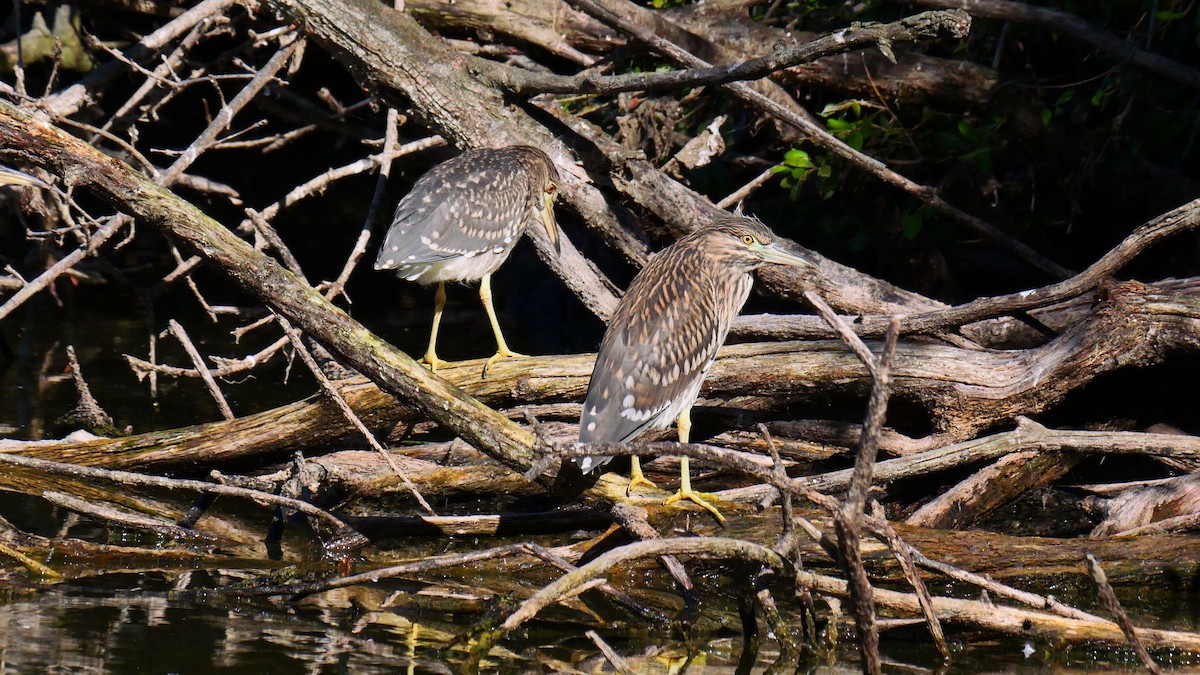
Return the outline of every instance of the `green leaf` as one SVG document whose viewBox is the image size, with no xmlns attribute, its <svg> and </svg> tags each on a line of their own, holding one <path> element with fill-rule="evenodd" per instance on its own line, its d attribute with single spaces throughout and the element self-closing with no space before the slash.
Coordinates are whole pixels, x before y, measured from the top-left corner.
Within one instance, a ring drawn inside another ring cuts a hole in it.
<svg viewBox="0 0 1200 675">
<path fill-rule="evenodd" d="M 798 168 L 809 168 L 813 166 L 811 159 L 808 153 L 799 149 L 791 149 L 786 152 L 784 158 L 785 165 Z"/>
<path fill-rule="evenodd" d="M 836 133 L 842 131 L 846 131 L 854 126 L 851 122 L 837 118 L 829 118 L 827 121 L 827 128 L 832 132 Z"/>
<path fill-rule="evenodd" d="M 923 227 L 923 219 L 920 212 L 914 212 L 907 215 L 902 222 L 902 229 L 904 237 L 908 239 L 914 239 Z"/>
<path fill-rule="evenodd" d="M 817 171 L 817 175 L 821 178 L 830 178 L 832 171 L 832 167 L 829 165 L 824 165 L 819 167 Z"/>
<path fill-rule="evenodd" d="M 1073 99 L 1074 95 L 1074 90 L 1068 90 L 1059 96 L 1054 105 L 1057 107 L 1059 107 L 1069 102 Z"/>
<path fill-rule="evenodd" d="M 1050 126 L 1051 120 L 1054 113 L 1049 109 L 1041 109 L 1041 119 L 1044 126 Z"/>
<path fill-rule="evenodd" d="M 1163 21 L 1170 21 L 1182 18 L 1186 16 L 1186 12 L 1165 10 L 1160 10 L 1155 13 L 1155 19 Z"/>
<path fill-rule="evenodd" d="M 957 125 L 957 129 L 960 135 L 973 143 L 979 143 L 979 135 L 971 124 L 965 120 L 960 120 Z"/>
<path fill-rule="evenodd" d="M 846 143 L 852 148 L 857 151 L 861 151 L 864 144 L 864 133 L 860 130 L 855 130 L 846 136 Z"/>
<path fill-rule="evenodd" d="M 1090 104 L 1094 107 L 1097 107 L 1101 105 L 1105 96 L 1104 90 L 1100 89 L 1093 94 L 1090 100 Z"/>
</svg>

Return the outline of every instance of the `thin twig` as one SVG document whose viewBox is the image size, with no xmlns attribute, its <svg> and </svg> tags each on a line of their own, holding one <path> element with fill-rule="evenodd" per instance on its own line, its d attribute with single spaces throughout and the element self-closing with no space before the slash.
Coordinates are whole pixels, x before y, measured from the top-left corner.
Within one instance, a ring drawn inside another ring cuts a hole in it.
<svg viewBox="0 0 1200 675">
<path fill-rule="evenodd" d="M 169 478 L 124 471 L 68 464 L 7 453 L 0 453 L 0 464 L 16 466 L 62 475 L 113 481 L 120 484 L 158 487 L 173 490 L 186 490 L 245 498 L 264 504 L 287 507 L 321 519 L 340 529 L 350 529 L 344 522 L 332 514 L 309 503 L 255 490 L 194 480 Z"/>
<path fill-rule="evenodd" d="M 124 226 L 132 221 L 126 216 L 114 216 L 108 223 L 92 234 L 86 243 L 57 261 L 34 279 L 23 286 L 0 306 L 0 321 L 31 297 L 43 289 L 114 236 Z"/>
<path fill-rule="evenodd" d="M 1147 670 L 1153 674 L 1158 675 L 1162 672 L 1160 667 L 1149 654 L 1144 644 L 1137 634 L 1134 626 L 1120 604 L 1098 560 L 1090 553 L 1085 556 L 1089 574 L 1097 586 L 1099 596 L 1105 607 L 1113 617 L 1128 641 L 1130 645 Z"/>
<path fill-rule="evenodd" d="M 294 349 L 319 383 L 323 391 L 343 416 L 366 440 L 371 447 L 382 456 L 385 461 L 425 511 L 431 515 L 437 515 L 404 470 L 396 462 L 392 455 L 379 442 L 349 405 L 333 383 L 325 374 L 304 344 L 299 331 L 295 328 L 281 315 L 276 314 L 276 319 L 292 344 Z"/>
<path fill-rule="evenodd" d="M 861 528 L 884 418 L 890 393 L 891 363 L 898 337 L 899 321 L 894 319 L 890 324 L 883 352 L 877 360 L 873 356 L 867 364 L 872 371 L 873 381 L 866 417 L 845 502 L 835 519 L 839 545 L 848 576 L 851 602 L 856 622 L 864 672 L 876 675 L 882 671 L 877 622 L 874 609 L 873 591 L 861 560 Z"/>
<path fill-rule="evenodd" d="M 181 344 L 191 359 L 198 373 L 216 402 L 223 417 L 227 420 L 234 420 L 235 416 L 200 354 L 181 325 L 174 319 L 169 319 L 168 324 L 168 330 Z"/>
<path fill-rule="evenodd" d="M 246 85 L 218 113 L 213 120 L 172 165 L 162 172 L 159 181 L 164 186 L 170 185 L 207 149 L 216 143 L 219 134 L 226 130 L 236 114 L 254 99 L 288 62 L 303 43 L 303 39 L 294 34 L 280 41 L 283 45 Z"/>
<path fill-rule="evenodd" d="M 585 636 L 592 641 L 616 671 L 625 675 L 633 675 L 636 671 L 618 654 L 593 630 L 589 630 L 585 632 Z"/>
</svg>

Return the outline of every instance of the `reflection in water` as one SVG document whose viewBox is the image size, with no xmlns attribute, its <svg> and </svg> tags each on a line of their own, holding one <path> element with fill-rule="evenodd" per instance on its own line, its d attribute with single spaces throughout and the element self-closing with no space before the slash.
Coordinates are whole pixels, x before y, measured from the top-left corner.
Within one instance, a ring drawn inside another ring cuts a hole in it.
<svg viewBox="0 0 1200 675">
<path fill-rule="evenodd" d="M 418 672 L 448 672 L 438 663 L 431 644 L 421 644 L 408 621 L 402 629 L 354 621 L 352 611 L 302 608 L 292 611 L 221 602 L 211 603 L 168 590 L 125 588 L 98 594 L 98 589 L 58 588 L 41 591 L 9 590 L 8 597 L 0 602 L 0 672 L 145 673 L 196 672 L 328 673 L 394 673 L 410 665 Z M 423 653 L 430 659 L 421 664 L 413 658 Z"/>
</svg>

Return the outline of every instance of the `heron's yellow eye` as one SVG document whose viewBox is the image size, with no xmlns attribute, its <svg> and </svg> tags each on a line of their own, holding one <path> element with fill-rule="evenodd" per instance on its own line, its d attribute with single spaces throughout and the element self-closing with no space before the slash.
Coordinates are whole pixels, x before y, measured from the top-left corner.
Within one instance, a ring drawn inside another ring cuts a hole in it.
<svg viewBox="0 0 1200 675">
<path fill-rule="evenodd" d="M 756 239 L 752 235 L 746 234 L 741 237 L 743 243 L 747 245 L 752 245 L 756 243 Z"/>
<path fill-rule="evenodd" d="M 550 195 L 554 195 L 557 190 L 557 185 L 553 182 L 549 182 L 545 188 L 545 192 Z"/>
</svg>

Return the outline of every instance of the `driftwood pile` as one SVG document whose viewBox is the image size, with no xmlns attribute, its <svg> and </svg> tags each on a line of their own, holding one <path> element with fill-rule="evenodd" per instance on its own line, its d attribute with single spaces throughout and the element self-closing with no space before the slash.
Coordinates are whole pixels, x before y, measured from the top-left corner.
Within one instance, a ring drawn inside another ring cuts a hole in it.
<svg viewBox="0 0 1200 675">
<path fill-rule="evenodd" d="M 229 557 L 265 559 L 261 524 L 209 509 L 215 496 L 244 498 L 277 509 L 277 522 L 305 520 L 328 556 L 363 570 L 315 581 L 247 584 L 227 593 L 290 599 L 463 568 L 538 572 L 516 590 L 522 602 L 463 642 L 465 665 L 477 665 L 513 631 L 552 605 L 602 594 L 634 618 L 696 621 L 692 564 L 711 559 L 743 590 L 746 650 L 756 643 L 759 618 L 771 628 L 784 664 L 825 648 L 843 626 L 838 600 L 848 600 L 865 672 L 880 672 L 880 615 L 920 619 L 944 660 L 953 654 L 944 624 L 1058 643 L 1129 643 L 1150 670 L 1148 647 L 1200 652 L 1200 634 L 1131 627 L 1108 583 L 1194 573 L 1200 540 L 1175 533 L 1195 530 L 1200 440 L 1171 428 L 1052 429 L 1033 420 L 1104 375 L 1195 356 L 1200 346 L 1200 280 L 1121 278 L 1122 270 L 1149 248 L 1200 225 L 1200 199 L 1130 228 L 1129 236 L 1081 272 L 1073 272 L 830 133 L 790 93 L 798 85 L 819 85 L 906 105 L 984 102 L 1000 76 L 993 70 L 904 50 L 911 43 L 959 40 L 969 32 L 973 15 L 1059 28 L 1155 78 L 1195 88 L 1200 74 L 1051 10 L 1016 9 L 1002 2 L 919 2 L 947 8 L 815 37 L 748 20 L 739 2 L 709 2 L 658 13 L 622 0 L 518 0 L 498 10 L 486 2 L 401 2 L 402 12 L 368 0 L 204 0 L 184 12 L 171 3 L 140 3 L 157 28 L 119 50 L 84 40 L 99 64 L 64 87 L 55 73 L 40 94 L 32 92 L 22 70 L 0 90 L 0 160 L 52 183 L 50 191 L 23 187 L 20 198 L 31 240 L 62 246 L 61 257 L 28 280 L 8 266 L 0 322 L 87 259 L 103 277 L 134 287 L 147 316 L 149 348 L 126 359 L 151 388 L 162 378 L 201 378 L 225 419 L 180 429 L 121 436 L 102 421 L 103 382 L 92 381 L 70 355 L 81 403 L 74 417 L 108 433 L 0 445 L 1 484 L 119 529 L 154 534 L 171 545 L 144 549 L 32 536 L 0 522 L 0 561 L 7 576 L 81 574 L 41 563 L 118 553 L 126 560 L 215 566 Z M 744 201 L 773 177 L 772 168 L 726 195 L 701 195 L 679 176 L 727 149 L 712 132 L 678 144 L 675 131 L 627 119 L 622 141 L 641 134 L 638 152 L 563 103 L 572 99 L 628 102 L 628 93 L 688 90 L 722 95 L 787 143 L 807 142 L 888 190 L 907 195 L 1055 284 L 949 307 L 804 250 L 820 272 L 773 269 L 760 274 L 760 288 L 813 314 L 741 316 L 706 382 L 696 415 L 705 442 L 679 445 L 666 436 L 620 446 L 590 447 L 571 442 L 594 354 L 560 355 L 503 361 L 481 378 L 482 361 L 458 363 L 432 374 L 335 305 L 367 250 L 392 163 L 448 144 L 462 148 L 522 143 L 544 148 L 561 167 L 565 239 L 559 252 L 531 227 L 538 255 L 584 307 L 604 321 L 614 309 L 619 288 L 571 242 L 573 225 L 637 268 L 654 250 L 647 235 L 680 234 Z M 1037 538 L 980 529 L 1097 455 L 1135 455 L 1160 465 L 1161 481 L 1085 486 L 1096 522 L 1088 538 Z M 378 184 L 363 229 L 336 278 L 314 284 L 275 228 L 284 214 L 340 180 L 378 171 Z M 196 173 L 198 159 L 239 147 L 271 149 L 323 132 L 362 142 L 363 155 L 270 199 Z M 662 495 L 627 491 L 619 473 L 606 474 L 580 496 L 555 492 L 563 460 L 589 454 L 649 456 L 662 483 L 684 455 L 711 471 L 700 481 L 732 519 L 724 531 L 695 511 L 661 508 Z M 289 353 L 318 379 L 320 397 L 237 417 L 222 395 L 220 383 L 261 369 Z M 234 334 L 274 330 L 275 343 L 242 359 L 208 363 L 159 298 L 183 283 L 214 320 L 239 322 Z M 199 87 L 227 93 L 191 142 L 162 165 L 138 140 L 172 101 Z M 1102 617 L 995 579 L 1090 572 L 1107 609 Z M 325 111 L 289 85 L 309 60 L 333 57 L 370 95 L 345 106 L 324 89 Z M 154 231 L 166 235 L 176 267 L 152 285 L 140 285 L 108 258 Z M 384 544 L 400 538 L 456 535 L 521 540 L 475 551 L 396 561 Z M 191 273 L 203 266 L 221 273 L 267 312 L 259 321 L 208 301 Z M 657 562 L 668 570 L 683 599 L 668 608 L 622 586 L 620 572 Z M 613 51 L 649 50 L 678 69 L 614 75 Z M 943 597 L 929 592 L 929 579 L 952 579 L 991 600 Z M 819 401 L 837 401 L 839 419 L 799 419 L 788 411 Z M 159 364 L 156 344 L 167 337 L 184 345 L 192 364 Z M 284 538 L 266 546 L 291 563 L 314 559 L 313 551 Z M 386 107 L 382 138 L 348 120 Z M 199 201 L 242 213 L 240 222 L 216 222 Z M 593 631 L 588 635 L 618 670 L 632 668 Z M 201 497 L 186 514 L 162 490 Z M 569 546 L 566 533 L 610 527 L 604 534 Z M 435 36 L 437 32 L 491 36 L 479 42 Z M 124 100 L 109 100 L 108 90 L 119 83 Z"/>
</svg>

